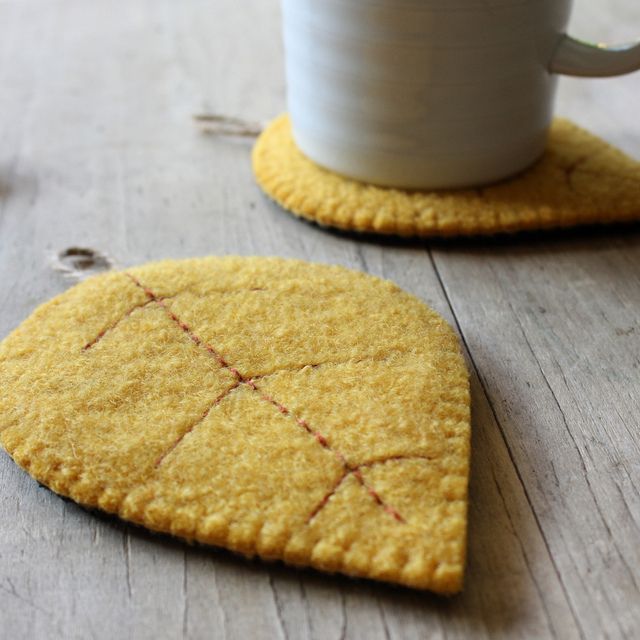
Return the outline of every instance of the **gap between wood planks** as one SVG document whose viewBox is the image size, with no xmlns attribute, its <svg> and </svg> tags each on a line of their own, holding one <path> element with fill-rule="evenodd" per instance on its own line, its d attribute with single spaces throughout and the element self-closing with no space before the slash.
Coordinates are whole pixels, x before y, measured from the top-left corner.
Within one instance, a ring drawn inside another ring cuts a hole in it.
<svg viewBox="0 0 640 640">
<path fill-rule="evenodd" d="M 508 442 L 504 429 L 495 410 L 492 400 L 468 343 L 464 332 L 458 319 L 456 312 L 433 255 L 431 248 L 427 248 L 426 252 L 439 284 L 440 288 L 453 317 L 458 332 L 470 360 L 472 371 L 477 378 L 494 420 L 498 427 L 502 440 L 531 512 L 557 578 L 579 634 L 581 638 L 585 638 L 585 634 L 576 614 L 563 579 L 554 558 L 528 491 Z M 532 580 L 537 588 L 537 583 L 531 571 L 525 554 L 522 555 L 530 573 Z M 544 372 L 540 371 L 548 386 L 549 385 Z M 546 610 L 544 598 L 540 598 Z"/>
</svg>

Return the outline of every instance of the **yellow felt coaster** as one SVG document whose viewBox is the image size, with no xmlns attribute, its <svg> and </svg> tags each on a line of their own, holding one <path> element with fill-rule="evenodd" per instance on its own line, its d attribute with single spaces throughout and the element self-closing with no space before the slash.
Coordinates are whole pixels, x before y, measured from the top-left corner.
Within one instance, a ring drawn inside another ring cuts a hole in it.
<svg viewBox="0 0 640 640">
<path fill-rule="evenodd" d="M 270 124 L 258 139 L 253 152 L 253 167 L 257 181 L 266 194 L 290 212 L 321 224 L 347 230 L 406 236 L 444 236 L 490 234 L 586 224 L 622 222 L 640 219 L 640 164 L 610 145 L 568 121 L 559 119 L 554 122 L 545 155 L 537 164 L 516 178 L 479 189 L 430 192 L 389 189 L 357 182 L 323 169 L 305 157 L 294 143 L 288 116 L 282 115 Z"/>
<path fill-rule="evenodd" d="M 16 462 L 42 483 L 84 505 L 97 507 L 149 528 L 252 555 L 449 593 L 461 589 L 464 565 L 469 457 L 469 395 L 467 374 L 455 334 L 435 312 L 391 283 L 342 268 L 272 258 L 210 258 L 158 263 L 89 279 L 40 307 L 0 345 L 0 441 Z"/>
</svg>

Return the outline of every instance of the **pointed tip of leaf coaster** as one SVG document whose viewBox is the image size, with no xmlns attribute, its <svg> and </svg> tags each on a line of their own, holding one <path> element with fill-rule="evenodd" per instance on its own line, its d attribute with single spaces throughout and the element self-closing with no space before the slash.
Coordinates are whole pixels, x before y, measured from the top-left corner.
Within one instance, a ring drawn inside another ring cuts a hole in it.
<svg viewBox="0 0 640 640">
<path fill-rule="evenodd" d="M 289 117 L 285 114 L 272 121 L 257 140 L 252 157 L 256 180 L 266 194 L 285 209 L 296 215 L 323 225 L 345 230 L 412 237 L 469 236 L 640 220 L 640 164 L 606 142 L 564 119 L 555 119 L 544 156 L 527 171 L 509 180 L 480 188 L 454 191 L 405 191 L 368 185 L 345 178 L 320 167 L 305 157 L 293 141 Z"/>
<path fill-rule="evenodd" d="M 343 268 L 268 258 L 208 258 L 163 262 L 91 278 L 40 307 L 0 345 L 0 441 L 16 462 L 47 487 L 84 505 L 96 507 L 153 530 L 269 559 L 450 594 L 461 589 L 465 559 L 470 420 L 468 378 L 456 335 L 439 315 L 391 283 Z"/>
</svg>

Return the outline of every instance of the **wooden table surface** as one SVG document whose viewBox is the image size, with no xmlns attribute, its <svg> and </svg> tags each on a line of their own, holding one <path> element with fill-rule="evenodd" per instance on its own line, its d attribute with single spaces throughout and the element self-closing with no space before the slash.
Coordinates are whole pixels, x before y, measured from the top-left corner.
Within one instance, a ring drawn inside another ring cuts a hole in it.
<svg viewBox="0 0 640 640">
<path fill-rule="evenodd" d="M 249 163 L 250 141 L 202 136 L 191 116 L 214 111 L 262 122 L 284 110 L 284 86 L 277 0 L 120 0 L 0 0 L 0 336 L 6 335 L 39 304 L 71 284 L 52 268 L 51 256 L 74 245 L 106 252 L 122 266 L 163 258 L 212 254 L 277 255 L 341 264 L 391 279 L 441 312 L 461 334 L 472 377 L 473 439 L 468 570 L 464 594 L 449 600 L 419 592 L 245 560 L 223 551 L 197 549 L 88 512 L 40 487 L 3 453 L 0 457 L 0 638 L 366 638 L 640 638 L 640 226 L 529 235 L 496 240 L 405 243 L 354 238 L 321 230 L 283 213 L 261 195 L 253 180 Z M 557 109 L 640 159 L 640 74 L 609 80 L 563 80 Z M 572 29 L 578 35 L 605 41 L 628 41 L 640 33 L 640 4 L 635 0 L 578 0 Z"/>
</svg>

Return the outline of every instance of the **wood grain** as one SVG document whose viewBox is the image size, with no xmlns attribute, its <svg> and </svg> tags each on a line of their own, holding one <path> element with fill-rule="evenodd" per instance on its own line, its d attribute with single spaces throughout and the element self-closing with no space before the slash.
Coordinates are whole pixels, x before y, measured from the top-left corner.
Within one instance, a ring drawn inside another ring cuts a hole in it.
<svg viewBox="0 0 640 640">
<path fill-rule="evenodd" d="M 374 240 L 327 232 L 283 214 L 257 191 L 249 166 L 250 141 L 201 136 L 191 117 L 204 111 L 264 121 L 284 109 L 284 85 L 276 0 L 186 0 L 182 2 L 82 0 L 0 0 L 0 336 L 4 336 L 43 301 L 70 285 L 51 265 L 51 255 L 70 246 L 94 247 L 124 266 L 161 258 L 212 254 L 279 255 L 347 265 L 393 280 L 440 311 L 460 331 L 471 371 L 474 419 L 468 574 L 464 594 L 453 599 L 240 559 L 223 551 L 195 548 L 83 510 L 40 487 L 1 453 L 0 467 L 0 636 L 10 638 L 306 638 L 310 639 L 535 638 L 633 638 L 640 637 L 640 447 L 638 434 L 640 361 L 640 235 L 637 227 L 533 235 L 497 240 L 419 243 Z M 635 114 L 640 103 L 640 75 L 612 80 L 563 80 L 558 110 L 640 158 L 640 129 Z M 639 31 L 640 7 L 630 0 L 576 1 L 575 34 L 600 40 L 629 40 Z"/>
</svg>

